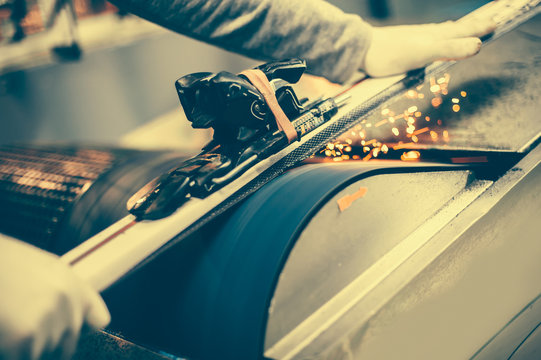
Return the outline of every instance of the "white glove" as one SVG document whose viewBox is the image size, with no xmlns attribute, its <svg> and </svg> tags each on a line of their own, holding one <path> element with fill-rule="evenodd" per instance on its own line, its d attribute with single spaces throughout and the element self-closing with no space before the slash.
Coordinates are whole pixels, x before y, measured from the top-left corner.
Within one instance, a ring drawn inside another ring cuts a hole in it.
<svg viewBox="0 0 541 360">
<path fill-rule="evenodd" d="M 82 326 L 85 322 L 89 327 L 98 328 L 106 326 L 110 320 L 110 315 L 100 295 L 73 273 L 71 269 L 56 256 L 27 244 L 5 237 L 0 237 L 0 359 L 12 360 L 31 359 L 67 359 L 74 353 Z"/>
<path fill-rule="evenodd" d="M 375 77 L 399 74 L 422 67 L 437 60 L 457 60 L 472 56 L 479 52 L 482 43 L 479 37 L 490 33 L 496 28 L 496 24 L 489 16 L 485 18 L 466 18 L 456 21 L 452 21 L 436 24 L 411 25 L 380 27 L 373 27 L 372 40 L 365 57 L 364 70 L 368 75 Z"/>
</svg>

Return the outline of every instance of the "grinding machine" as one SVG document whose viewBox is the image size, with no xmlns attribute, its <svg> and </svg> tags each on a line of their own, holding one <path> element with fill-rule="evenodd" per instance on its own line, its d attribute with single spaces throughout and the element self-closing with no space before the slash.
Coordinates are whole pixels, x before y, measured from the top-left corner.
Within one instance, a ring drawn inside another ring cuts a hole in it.
<svg viewBox="0 0 541 360">
<path fill-rule="evenodd" d="M 368 79 L 348 88 L 349 102 L 342 111 L 347 111 L 365 101 L 367 94 L 378 93 L 379 100 L 311 156 L 186 234 L 181 241 L 171 241 L 145 257 L 144 261 L 104 289 L 103 295 L 112 315 L 112 323 L 103 332 L 83 337 L 76 359 L 95 358 L 97 349 L 119 357 L 211 359 L 340 359 L 419 358 L 530 359 L 541 351 L 540 325 L 541 321 L 541 249 L 539 216 L 541 212 L 541 127 L 538 91 L 541 87 L 541 20 L 537 4 L 524 11 L 517 27 L 486 40 L 480 55 L 457 63 L 387 79 Z M 64 256 L 86 240 L 125 217 L 127 200 L 148 182 L 185 160 L 188 154 L 76 146 L 5 146 L 0 149 L 0 232 Z M 403 87 L 391 91 L 396 82 Z"/>
</svg>

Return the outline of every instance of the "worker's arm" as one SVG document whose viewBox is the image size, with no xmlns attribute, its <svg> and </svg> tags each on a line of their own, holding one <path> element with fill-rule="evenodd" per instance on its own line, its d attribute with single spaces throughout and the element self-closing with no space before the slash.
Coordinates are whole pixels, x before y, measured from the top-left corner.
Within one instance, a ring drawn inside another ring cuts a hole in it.
<svg viewBox="0 0 541 360">
<path fill-rule="evenodd" d="M 58 257 L 27 244 L 0 235 L 0 359 L 12 360 L 49 358 L 54 359 L 68 359 L 74 352 L 81 329 L 84 324 L 94 328 L 98 328 L 108 325 L 110 318 L 109 313 L 100 295 L 75 275 L 69 267 L 60 261 Z"/>
<path fill-rule="evenodd" d="M 358 16 L 344 13 L 333 5 L 321 0 L 149 0 L 113 0 L 112 2 L 123 9 L 175 31 L 259 60 L 272 60 L 299 57 L 307 61 L 309 72 L 325 76 L 334 81 L 342 81 L 348 79 L 356 69 L 361 68 L 371 35 L 371 27 Z"/>
<path fill-rule="evenodd" d="M 358 68 L 373 76 L 384 76 L 399 73 L 421 67 L 437 59 L 457 59 L 471 56 L 478 52 L 481 43 L 477 37 L 492 31 L 494 25 L 490 18 L 482 19 L 413 26 L 374 28 L 365 22 L 357 15 L 346 14 L 334 6 L 321 0 L 111 0 L 119 7 L 175 31 L 257 59 L 265 60 L 298 57 L 307 60 L 309 72 L 324 76 L 333 81 L 340 82 L 349 78 Z"/>
</svg>

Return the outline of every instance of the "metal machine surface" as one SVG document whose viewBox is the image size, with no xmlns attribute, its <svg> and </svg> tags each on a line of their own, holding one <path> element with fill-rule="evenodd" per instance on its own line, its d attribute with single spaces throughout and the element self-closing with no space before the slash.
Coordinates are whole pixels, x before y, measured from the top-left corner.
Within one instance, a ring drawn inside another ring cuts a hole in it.
<svg viewBox="0 0 541 360">
<path fill-rule="evenodd" d="M 539 196 L 541 149 L 537 148 L 497 181 L 477 180 L 471 182 L 448 200 L 439 200 L 446 204 L 427 219 L 423 219 L 423 207 L 435 200 L 435 194 L 445 197 L 445 187 L 432 192 L 411 193 L 413 203 L 402 203 L 403 196 L 393 196 L 387 206 L 362 208 L 370 203 L 405 191 L 400 185 L 386 194 L 377 194 L 369 200 L 369 185 L 366 197 L 353 204 L 359 208 L 356 215 L 363 217 L 365 210 L 372 222 L 362 222 L 351 229 L 345 226 L 333 228 L 332 236 L 321 240 L 317 235 L 327 228 L 325 219 L 342 223 L 335 204 L 322 209 L 300 236 L 281 275 L 274 298 L 267 333 L 267 356 L 273 358 L 347 358 L 353 354 L 354 358 L 389 358 L 400 354 L 401 358 L 463 358 L 475 356 L 479 358 L 507 358 L 540 322 L 541 318 L 529 309 L 541 292 L 534 279 L 540 271 L 537 259 L 541 251 L 538 241 L 539 226 L 535 220 L 540 209 Z M 523 321 L 505 335 L 490 339 L 512 325 L 514 317 L 525 311 L 529 313 L 528 323 Z M 445 175 L 447 186 L 461 184 L 449 175 Z M 297 297 L 301 285 L 312 290 Z M 391 216 L 396 221 L 390 222 L 387 216 Z M 358 230 L 355 236 L 347 235 Z M 400 242 L 392 241 L 398 236 Z"/>
</svg>

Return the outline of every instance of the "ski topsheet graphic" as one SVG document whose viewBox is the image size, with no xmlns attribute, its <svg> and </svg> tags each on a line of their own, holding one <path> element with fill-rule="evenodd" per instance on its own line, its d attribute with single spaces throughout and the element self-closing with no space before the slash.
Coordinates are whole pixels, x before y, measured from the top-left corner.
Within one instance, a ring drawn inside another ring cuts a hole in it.
<svg viewBox="0 0 541 360">
<path fill-rule="evenodd" d="M 132 196 L 127 206 L 132 213 L 62 256 L 62 260 L 73 266 L 74 270 L 97 290 L 104 290 L 139 264 L 186 237 L 282 173 L 288 168 L 297 164 L 355 125 L 381 104 L 407 89 L 422 83 L 427 75 L 443 71 L 454 62 L 435 63 L 428 67 L 408 74 L 379 79 L 368 79 L 343 91 L 340 95 L 311 101 L 299 100 L 289 85 L 300 78 L 305 68 L 303 60 L 293 59 L 264 65 L 237 75 L 225 72 L 192 74 L 179 79 L 176 85 L 183 108 L 195 128 L 214 128 L 214 138 L 199 154 L 154 180 Z M 485 39 L 484 44 L 500 36 L 540 12 L 539 1 L 500 1 L 489 3 L 466 17 L 492 17 L 499 25 L 491 37 Z"/>
</svg>

